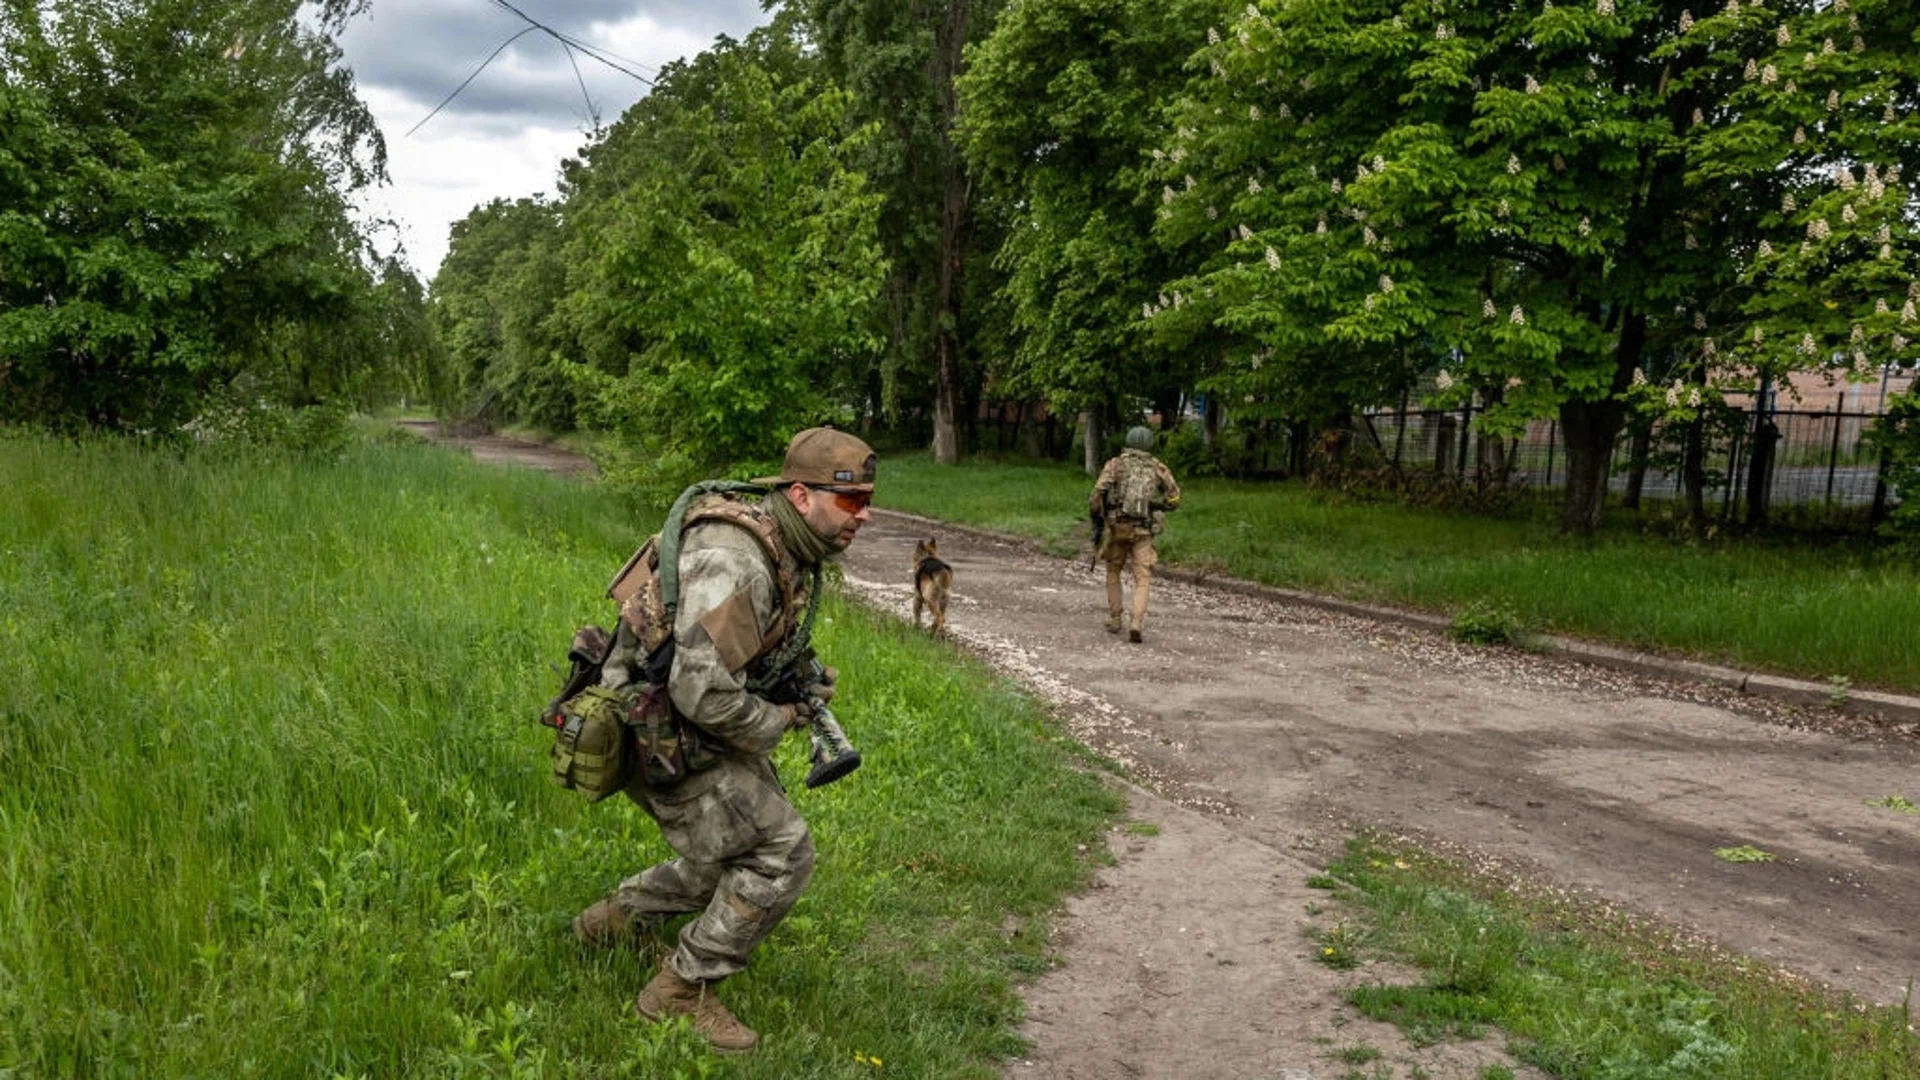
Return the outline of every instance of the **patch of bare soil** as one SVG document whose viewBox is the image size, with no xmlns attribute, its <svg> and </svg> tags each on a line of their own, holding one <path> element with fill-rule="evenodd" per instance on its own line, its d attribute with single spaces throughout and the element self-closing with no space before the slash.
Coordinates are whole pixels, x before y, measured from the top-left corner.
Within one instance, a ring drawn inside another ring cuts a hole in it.
<svg viewBox="0 0 1920 1080">
<path fill-rule="evenodd" d="M 530 468 L 565 476 L 593 476 L 597 471 L 591 460 L 582 455 L 560 447 L 528 440 L 496 435 L 458 435 L 445 432 L 437 421 L 429 419 L 404 419 L 395 422 L 397 426 L 436 443 L 465 449 L 482 463 Z"/>
<path fill-rule="evenodd" d="M 1657 921 L 1690 938 L 1883 1003 L 1898 1002 L 1920 966 L 1912 898 L 1920 894 L 1920 818 L 1869 803 L 1920 788 L 1920 749 L 1911 738 L 1701 685 L 1624 674 L 1553 657 L 1464 646 L 1432 633 L 1207 588 L 1157 583 L 1144 645 L 1104 633 L 1104 576 L 1026 546 L 943 533 L 941 555 L 955 567 L 952 638 L 1054 704 L 1078 739 L 1124 765 L 1150 789 L 1132 795 L 1133 814 L 1159 835 L 1115 834 L 1116 865 L 1070 905 L 1060 928 L 1061 966 L 1029 988 L 1031 1054 L 1009 1076 L 1336 1077 L 1349 1068 L 1327 1055 L 1350 1041 L 1368 1043 L 1440 1077 L 1471 1077 L 1499 1051 L 1478 1045 L 1413 1049 L 1340 1004 L 1353 979 L 1312 962 L 1306 905 L 1325 898 L 1303 886 L 1357 826 L 1415 837 L 1478 868 Z M 882 515 L 844 557 L 848 590 L 871 604 L 907 616 L 912 545 L 925 527 Z M 1774 863 L 1726 863 L 1714 850 L 1746 843 L 1776 854 Z M 1363 968 L 1359 978 L 1403 978 Z"/>
</svg>

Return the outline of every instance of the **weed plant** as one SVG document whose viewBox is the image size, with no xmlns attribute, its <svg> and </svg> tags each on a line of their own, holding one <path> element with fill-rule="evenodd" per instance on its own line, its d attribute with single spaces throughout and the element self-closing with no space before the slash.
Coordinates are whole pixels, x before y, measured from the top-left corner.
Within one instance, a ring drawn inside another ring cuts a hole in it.
<svg viewBox="0 0 1920 1080">
<path fill-rule="evenodd" d="M 997 1075 L 996 1058 L 1017 1051 L 1015 980 L 1046 967 L 1044 913 L 1081 880 L 1120 799 L 1083 770 L 1031 700 L 936 642 L 836 601 L 824 605 L 816 640 L 843 673 L 836 709 L 866 758 L 858 774 L 817 792 L 792 786 L 821 850 L 812 887 L 725 996 L 766 1041 L 747 1059 L 719 1060 L 685 1027 L 641 1023 L 629 1004 L 651 969 L 633 955 L 583 952 L 568 919 L 627 875 L 668 855 L 651 821 L 621 798 L 591 807 L 546 779 L 548 733 L 534 724 L 574 625 L 611 618 L 604 582 L 655 522 L 595 489 L 530 472 L 486 469 L 429 446 L 355 444 L 328 461 L 148 452 L 114 442 L 65 442 L 15 433 L 0 449 L 0 773 L 0 1077 L 836 1077 Z M 796 738 L 779 759 L 789 780 L 804 772 L 804 745 Z"/>
<path fill-rule="evenodd" d="M 1171 515 L 1160 549 L 1168 561 L 1219 570 L 1269 584 L 1450 613 L 1481 603 L 1534 632 L 1569 634 L 1816 678 L 1844 674 L 1854 685 L 1920 690 L 1920 574 L 1911 563 L 1852 546 L 1731 541 L 1693 544 L 1648 535 L 1622 523 L 1589 540 L 1563 539 L 1550 522 L 1451 514 L 1383 504 L 1354 504 L 1313 495 L 1299 484 L 1182 479 L 1183 509 Z M 886 459 L 877 500 L 886 507 L 1028 535 L 1062 551 L 1087 548 L 1085 505 L 1091 482 L 1076 466 L 1026 460 L 972 461 L 956 467 L 938 466 L 922 453 Z"/>
<path fill-rule="evenodd" d="M 1876 1007 L 1692 958 L 1642 934 L 1589 923 L 1578 933 L 1559 928 L 1582 923 L 1580 916 L 1491 887 L 1436 859 L 1362 838 L 1329 871 L 1369 926 L 1363 936 L 1373 953 L 1412 961 L 1426 976 L 1416 985 L 1363 985 L 1350 993 L 1350 1001 L 1371 1016 L 1396 1022 L 1418 1046 L 1450 1038 L 1479 1038 L 1495 1027 L 1507 1035 L 1509 1053 L 1563 1080 L 1807 1080 L 1907 1080 L 1920 1075 L 1920 1045 L 1911 1034 L 1909 1009 Z"/>
</svg>

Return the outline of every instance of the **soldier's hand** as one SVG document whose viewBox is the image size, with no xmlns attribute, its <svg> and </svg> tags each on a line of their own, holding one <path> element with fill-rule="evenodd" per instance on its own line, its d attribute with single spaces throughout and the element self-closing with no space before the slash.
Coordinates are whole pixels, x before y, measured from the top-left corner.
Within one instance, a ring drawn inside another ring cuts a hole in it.
<svg viewBox="0 0 1920 1080">
<path fill-rule="evenodd" d="M 813 711 L 811 707 L 802 703 L 780 705 L 788 729 L 806 728 L 813 718 Z"/>
</svg>

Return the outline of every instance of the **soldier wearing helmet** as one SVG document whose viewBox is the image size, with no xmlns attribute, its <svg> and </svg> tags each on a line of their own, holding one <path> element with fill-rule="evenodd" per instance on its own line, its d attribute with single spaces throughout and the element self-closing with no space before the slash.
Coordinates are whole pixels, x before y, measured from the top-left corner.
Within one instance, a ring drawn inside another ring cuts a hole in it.
<svg viewBox="0 0 1920 1080">
<path fill-rule="evenodd" d="M 1107 563 L 1108 632 L 1118 634 L 1123 628 L 1122 569 L 1131 561 L 1133 572 L 1130 625 L 1126 625 L 1129 643 L 1141 643 L 1148 602 L 1152 569 L 1158 558 L 1153 538 L 1164 526 L 1165 512 L 1178 509 L 1182 493 L 1168 467 L 1150 453 L 1155 434 L 1145 426 L 1135 426 L 1128 431 L 1123 452 L 1106 463 L 1089 497 L 1090 518 L 1104 524 L 1104 541 L 1096 555 Z"/>
</svg>

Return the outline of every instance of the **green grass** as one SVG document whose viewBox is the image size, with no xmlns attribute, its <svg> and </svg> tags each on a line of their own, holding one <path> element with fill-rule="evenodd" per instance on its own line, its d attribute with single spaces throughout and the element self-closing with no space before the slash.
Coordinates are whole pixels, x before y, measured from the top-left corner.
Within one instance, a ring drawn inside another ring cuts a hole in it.
<svg viewBox="0 0 1920 1080">
<path fill-rule="evenodd" d="M 609 620 L 604 581 L 655 522 L 596 489 L 520 470 L 487 470 L 428 446 L 358 444 L 326 462 L 159 454 L 109 442 L 67 442 L 0 433 L 0 805 L 0 1076 L 67 1077 L 988 1077 L 1015 1050 L 1016 981 L 1046 967 L 1045 913 L 1088 874 L 1098 838 L 1122 808 L 1028 698 L 940 644 L 839 602 L 823 608 L 819 648 L 843 673 L 836 709 L 866 758 L 862 771 L 829 789 L 792 791 L 820 846 L 819 869 L 801 902 L 724 995 L 766 1041 L 756 1056 L 722 1062 L 684 1028 L 643 1025 L 627 1006 L 649 973 L 630 956 L 583 953 L 567 920 L 624 876 L 668 854 L 651 822 L 622 799 L 590 807 L 546 779 L 547 734 L 533 723 L 576 623 Z M 804 768 L 798 739 L 780 759 L 790 780 Z"/>
<path fill-rule="evenodd" d="M 1317 497 L 1296 483 L 1260 484 L 1204 480 L 1183 483 L 1184 509 L 1171 516 L 1160 549 L 1167 560 L 1281 586 L 1456 615 L 1476 609 L 1496 611 L 1528 631 L 1566 634 L 1814 678 L 1845 676 L 1854 685 L 1920 690 L 1920 569 L 1844 544 L 1724 541 L 1692 546 L 1647 534 L 1618 512 L 1615 524 L 1590 541 L 1560 538 L 1549 522 L 1446 514 L 1385 504 L 1355 504 Z M 881 506 L 1032 536 L 1060 553 L 1085 548 L 1085 507 L 1090 481 L 1075 467 L 1051 463 L 973 461 L 954 468 L 938 466 L 924 453 L 886 459 L 878 492 Z"/>
<path fill-rule="evenodd" d="M 1397 1023 L 1416 1046 L 1503 1032 L 1509 1053 L 1564 1080 L 1806 1080 L 1911 1080 L 1920 1075 L 1920 1044 L 1911 1033 L 1908 1009 L 1872 1007 L 1698 952 L 1618 919 L 1601 921 L 1569 900 L 1515 893 L 1405 846 L 1360 838 L 1328 872 L 1341 882 L 1340 896 L 1363 923 L 1356 952 L 1414 963 L 1425 975 L 1418 985 L 1362 985 L 1348 999 L 1368 1015 Z"/>
</svg>

